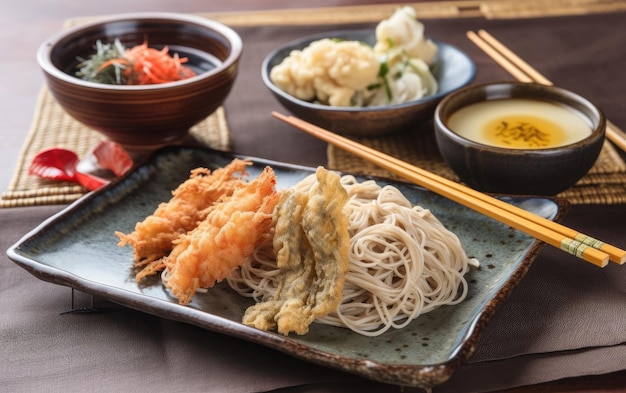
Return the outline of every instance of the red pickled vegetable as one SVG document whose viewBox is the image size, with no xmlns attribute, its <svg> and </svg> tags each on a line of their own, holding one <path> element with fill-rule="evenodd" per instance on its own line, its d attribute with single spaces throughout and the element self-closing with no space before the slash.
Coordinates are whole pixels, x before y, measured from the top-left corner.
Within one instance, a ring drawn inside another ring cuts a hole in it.
<svg viewBox="0 0 626 393">
<path fill-rule="evenodd" d="M 117 39 L 115 45 L 107 44 L 103 45 L 99 43 L 97 53 L 79 64 L 77 75 L 87 80 L 105 83 L 135 85 L 157 84 L 182 80 L 196 75 L 193 70 L 183 65 L 189 59 L 185 57 L 180 57 L 177 52 L 170 56 L 169 47 L 165 46 L 160 50 L 148 47 L 147 42 L 128 49 L 124 48 Z"/>
<path fill-rule="evenodd" d="M 120 177 L 132 167 L 133 161 L 124 149 L 117 143 L 110 141 L 103 141 L 94 149 L 93 153 L 99 165 L 113 172 L 116 177 Z"/>
<path fill-rule="evenodd" d="M 66 181 L 77 183 L 90 190 L 95 190 L 108 183 L 108 181 L 99 177 L 77 171 L 77 167 L 80 160 L 78 156 L 73 152 L 69 150 L 60 148 L 49 148 L 38 153 L 34 158 L 29 167 L 28 173 L 34 175 L 51 180 Z"/>
<path fill-rule="evenodd" d="M 42 150 L 35 156 L 30 165 L 28 171 L 29 174 L 52 180 L 73 182 L 79 184 L 89 190 L 93 191 L 110 182 L 108 180 L 85 171 L 78 170 L 81 161 L 77 154 L 70 150 L 56 147 Z M 110 170 L 117 177 L 121 176 L 132 167 L 133 163 L 131 159 L 121 146 L 113 142 L 102 142 L 93 150 L 93 156 L 100 167 Z"/>
<path fill-rule="evenodd" d="M 136 46 L 125 51 L 125 57 L 129 62 L 132 67 L 126 70 L 129 74 L 129 83 L 134 84 L 152 84 L 170 82 L 188 78 L 195 75 L 194 71 L 182 65 L 189 59 L 179 57 L 177 53 L 172 56 L 169 55 L 169 49 L 167 46 L 160 50 L 149 48 L 146 42 Z"/>
<path fill-rule="evenodd" d="M 91 191 L 96 190 L 110 182 L 107 180 L 91 174 L 85 173 L 76 170 L 75 176 L 76 182 L 87 189 Z"/>
<path fill-rule="evenodd" d="M 53 180 L 64 181 L 74 181 L 76 167 L 79 161 L 79 157 L 72 151 L 66 149 L 56 148 L 50 148 L 41 151 L 35 156 L 28 169 L 29 174 Z"/>
</svg>

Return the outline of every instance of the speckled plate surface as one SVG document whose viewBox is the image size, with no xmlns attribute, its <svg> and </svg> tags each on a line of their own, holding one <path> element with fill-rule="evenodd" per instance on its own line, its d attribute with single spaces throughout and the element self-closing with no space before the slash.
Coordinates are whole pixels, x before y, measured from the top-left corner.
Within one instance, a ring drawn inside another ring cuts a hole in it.
<svg viewBox="0 0 626 393">
<path fill-rule="evenodd" d="M 184 322 L 261 344 L 303 359 L 380 381 L 399 385 L 427 387 L 436 385 L 448 379 L 457 367 L 472 355 L 484 327 L 496 309 L 525 274 L 541 245 L 532 238 L 421 188 L 394 182 L 414 203 L 427 207 L 451 230 L 459 236 L 469 255 L 481 260 L 481 268 L 468 273 L 469 297 L 459 305 L 444 307 L 421 316 L 404 329 L 389 331 L 380 336 L 372 338 L 359 335 L 347 329 L 314 324 L 307 335 L 286 337 L 244 326 L 240 321 L 251 300 L 242 297 L 222 283 L 205 293 L 199 293 L 188 306 L 180 306 L 157 280 L 141 286 L 134 282 L 131 247 L 119 248 L 113 231 L 131 232 L 135 224 L 153 212 L 157 204 L 170 198 L 171 190 L 187 178 L 190 169 L 200 166 L 212 168 L 226 165 L 233 159 L 233 155 L 202 149 L 177 147 L 160 150 L 148 161 L 117 182 L 83 198 L 40 225 L 8 250 L 7 254 L 15 262 L 40 279 L 80 290 L 147 313 Z M 279 187 L 289 186 L 311 173 L 314 169 L 255 159 L 250 172 L 255 177 L 265 165 L 272 165 L 277 175 Z M 565 208 L 556 201 L 542 198 L 511 198 L 510 202 L 550 219 L 558 219 Z"/>
</svg>

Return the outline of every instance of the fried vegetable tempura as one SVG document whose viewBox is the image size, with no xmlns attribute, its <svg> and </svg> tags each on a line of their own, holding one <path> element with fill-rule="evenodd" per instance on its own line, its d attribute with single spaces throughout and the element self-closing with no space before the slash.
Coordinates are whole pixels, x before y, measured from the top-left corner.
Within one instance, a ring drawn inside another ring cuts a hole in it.
<svg viewBox="0 0 626 393">
<path fill-rule="evenodd" d="M 242 186 L 245 182 L 240 178 L 246 175 L 246 167 L 252 163 L 247 160 L 235 159 L 228 165 L 212 172 L 205 168 L 197 168 L 191 171 L 190 177 L 172 192 L 173 196 L 168 202 L 161 203 L 152 215 L 148 217 L 143 221 L 136 224 L 134 232 L 127 234 L 117 231 L 116 235 L 120 238 L 119 247 L 129 244 L 134 248 L 134 257 L 135 267 L 144 268 L 135 276 L 138 282 L 143 278 L 164 269 L 162 258 L 168 255 L 174 247 L 173 242 L 180 236 L 196 227 L 200 221 L 206 217 L 214 203 L 225 197 L 231 196 L 235 189 Z"/>
<path fill-rule="evenodd" d="M 319 167 L 316 172 L 317 183 L 306 193 L 290 190 L 284 191 L 274 213 L 275 234 L 274 239 L 274 247 L 277 257 L 277 265 L 280 270 L 281 278 L 273 299 L 253 305 L 246 310 L 243 320 L 244 324 L 264 330 L 276 329 L 280 333 L 286 335 L 293 331 L 301 335 L 308 332 L 310 324 L 317 318 L 334 311 L 341 302 L 345 275 L 349 268 L 348 251 L 349 246 L 348 217 L 341 211 L 349 198 L 340 181 L 340 176 Z"/>
<path fill-rule="evenodd" d="M 279 198 L 279 194 L 275 189 L 276 179 L 272 168 L 266 167 L 259 177 L 235 190 L 232 196 L 213 205 L 205 219 L 194 229 L 176 239 L 174 249 L 164 260 L 167 270 L 167 275 L 164 281 L 171 293 L 178 298 L 180 304 L 188 304 L 199 288 L 208 288 L 227 277 L 237 267 L 242 265 L 264 238 L 271 227 L 273 210 Z"/>
</svg>

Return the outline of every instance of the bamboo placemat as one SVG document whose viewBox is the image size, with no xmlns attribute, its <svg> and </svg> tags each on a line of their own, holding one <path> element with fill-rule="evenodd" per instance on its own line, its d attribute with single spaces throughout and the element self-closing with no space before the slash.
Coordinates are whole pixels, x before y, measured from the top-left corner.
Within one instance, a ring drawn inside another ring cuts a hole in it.
<svg viewBox="0 0 626 393">
<path fill-rule="evenodd" d="M 84 195 L 88 190 L 72 183 L 49 181 L 28 174 L 28 167 L 34 156 L 44 148 L 55 147 L 66 148 L 72 150 L 82 157 L 97 145 L 99 141 L 104 140 L 102 135 L 78 122 L 68 115 L 53 98 L 46 87 L 42 87 L 35 110 L 33 121 L 26 140 L 19 155 L 17 165 L 11 182 L 7 191 L 3 193 L 0 202 L 0 208 L 29 206 L 51 204 L 64 204 L 72 202 Z M 204 145 L 220 150 L 230 150 L 230 135 L 223 108 L 219 108 L 216 112 L 191 129 L 191 136 Z"/>
<path fill-rule="evenodd" d="M 292 9 L 201 14 L 232 26 L 247 26 L 254 25 L 265 26 L 290 24 L 291 25 L 332 24 L 374 22 L 387 18 L 395 9 L 402 5 L 410 5 L 415 9 L 419 19 L 446 18 L 482 17 L 488 19 L 497 19 L 524 18 L 590 14 L 622 11 L 626 10 L 626 1 L 622 0 L 527 0 L 523 1 L 511 0 L 454 0 L 452 1 L 428 1 L 348 6 L 326 7 L 303 9 Z"/>
</svg>

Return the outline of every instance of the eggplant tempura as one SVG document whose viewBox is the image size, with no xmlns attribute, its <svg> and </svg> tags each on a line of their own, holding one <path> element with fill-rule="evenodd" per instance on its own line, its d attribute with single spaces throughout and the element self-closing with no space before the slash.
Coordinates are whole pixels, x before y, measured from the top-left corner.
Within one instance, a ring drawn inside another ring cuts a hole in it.
<svg viewBox="0 0 626 393">
<path fill-rule="evenodd" d="M 284 190 L 274 214 L 275 232 L 273 241 L 280 275 L 278 287 L 272 299 L 253 305 L 246 310 L 243 320 L 244 324 L 263 330 L 275 330 L 287 336 L 291 330 L 301 335 L 308 332 L 310 324 L 316 319 L 335 311 L 341 301 L 345 276 L 349 268 L 348 249 L 349 245 L 348 218 L 342 211 L 348 199 L 347 193 L 340 183 L 340 176 L 319 166 L 316 172 L 317 182 L 308 194 L 292 190 Z"/>
</svg>

